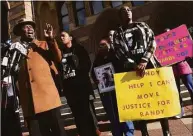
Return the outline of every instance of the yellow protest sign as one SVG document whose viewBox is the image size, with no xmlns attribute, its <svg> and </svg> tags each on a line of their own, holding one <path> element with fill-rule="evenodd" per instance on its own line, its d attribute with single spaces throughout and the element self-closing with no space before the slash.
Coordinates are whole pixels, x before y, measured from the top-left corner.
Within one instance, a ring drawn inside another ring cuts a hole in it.
<svg viewBox="0 0 193 136">
<path fill-rule="evenodd" d="M 172 67 L 162 67 L 164 68 L 150 69 L 146 70 L 145 72 L 145 76 L 142 78 L 138 76 L 136 76 L 136 72 L 130 72 L 124 73 L 114 74 L 115 85 L 117 101 L 120 122 L 124 122 L 130 120 L 142 120 L 155 119 L 174 116 L 180 113 L 180 107 L 179 96 L 176 85 L 175 80 L 173 73 Z"/>
</svg>

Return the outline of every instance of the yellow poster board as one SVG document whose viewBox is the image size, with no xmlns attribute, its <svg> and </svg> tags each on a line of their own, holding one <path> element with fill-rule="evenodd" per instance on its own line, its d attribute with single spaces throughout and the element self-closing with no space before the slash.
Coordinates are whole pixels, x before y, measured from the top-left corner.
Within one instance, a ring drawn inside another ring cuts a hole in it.
<svg viewBox="0 0 193 136">
<path fill-rule="evenodd" d="M 138 76 L 136 76 L 136 72 L 130 72 L 124 73 L 114 74 L 115 85 L 117 101 L 120 122 L 124 122 L 130 120 L 144 120 L 155 119 L 174 116 L 180 113 L 181 109 L 180 107 L 179 96 L 174 77 L 172 67 L 162 67 L 164 68 L 150 69 L 146 70 L 145 72 L 145 76 L 142 78 Z"/>
</svg>

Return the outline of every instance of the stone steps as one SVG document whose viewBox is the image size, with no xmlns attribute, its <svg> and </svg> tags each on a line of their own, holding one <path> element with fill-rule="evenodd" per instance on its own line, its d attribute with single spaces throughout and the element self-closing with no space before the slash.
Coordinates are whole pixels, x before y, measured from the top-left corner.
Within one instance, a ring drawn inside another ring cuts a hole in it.
<svg viewBox="0 0 193 136">
<path fill-rule="evenodd" d="M 65 97 L 61 97 L 62 105 L 63 103 L 61 110 L 62 119 L 64 123 L 64 126 L 74 125 L 74 118 L 70 109 L 68 105 Z M 107 120 L 107 116 L 101 101 L 100 98 L 100 97 L 97 90 L 94 90 L 95 95 L 96 99 L 94 100 L 94 104 L 97 116 L 98 121 L 100 121 Z M 190 100 L 190 96 L 188 92 L 188 91 L 184 85 L 181 85 L 181 91 L 182 89 L 181 94 L 183 99 L 184 105 L 188 105 L 192 102 Z M 20 110 L 21 126 L 24 127 L 24 123 L 22 111 Z M 25 131 L 25 128 L 24 129 Z"/>
</svg>

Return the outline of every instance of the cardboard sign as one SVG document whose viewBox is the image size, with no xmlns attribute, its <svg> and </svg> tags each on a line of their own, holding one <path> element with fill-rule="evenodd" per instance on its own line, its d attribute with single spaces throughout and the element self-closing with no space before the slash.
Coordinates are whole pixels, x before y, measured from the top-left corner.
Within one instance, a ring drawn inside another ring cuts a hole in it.
<svg viewBox="0 0 193 136">
<path fill-rule="evenodd" d="M 165 68 L 152 69 L 146 70 L 145 75 L 143 78 L 136 76 L 136 72 L 130 72 L 124 73 L 114 74 L 115 84 L 115 86 L 117 101 L 120 122 L 123 122 L 131 120 L 145 120 L 163 118 L 167 117 L 171 117 L 179 114 L 181 110 L 181 108 L 179 98 L 179 94 L 176 85 L 172 69 L 171 67 L 163 67 Z"/>
<path fill-rule="evenodd" d="M 187 56 L 192 57 L 193 55 L 193 42 L 191 37 L 186 26 L 187 25 L 181 25 L 181 26 L 162 34 L 155 37 L 157 45 L 156 52 L 155 51 L 156 56 L 163 67 L 164 66 L 171 65 L 184 60 Z"/>
</svg>

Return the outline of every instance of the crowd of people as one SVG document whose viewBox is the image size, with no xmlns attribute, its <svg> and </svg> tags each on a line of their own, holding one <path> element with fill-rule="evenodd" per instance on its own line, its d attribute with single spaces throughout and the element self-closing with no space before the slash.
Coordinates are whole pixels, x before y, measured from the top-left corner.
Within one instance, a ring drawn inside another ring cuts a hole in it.
<svg viewBox="0 0 193 136">
<path fill-rule="evenodd" d="M 91 76 L 95 84 L 98 86 L 99 82 L 94 72 L 94 68 L 105 64 L 111 62 L 116 73 L 134 71 L 136 71 L 137 76 L 143 77 L 146 69 L 162 67 L 155 56 L 156 44 L 154 34 L 153 32 L 147 24 L 143 22 L 133 22 L 132 17 L 132 11 L 128 6 L 124 6 L 119 11 L 120 21 L 121 23 L 119 28 L 110 31 L 106 38 L 101 40 L 99 48 L 92 66 L 88 53 L 76 40 L 70 33 L 63 31 L 60 34 L 61 46 L 59 46 L 53 34 L 53 27 L 47 23 L 44 31 L 45 41 L 37 41 L 35 34 L 35 21 L 23 19 L 18 22 L 13 29 L 13 31 L 16 36 L 20 36 L 20 43 L 25 46 L 28 52 L 27 56 L 19 62 L 20 64 L 20 68 L 14 79 L 18 94 L 19 102 L 23 111 L 25 121 L 29 130 L 29 134 L 33 136 L 33 127 L 30 125 L 33 120 L 38 120 L 39 129 L 42 136 L 67 136 L 61 117 L 60 109 L 61 107 L 61 102 L 58 90 L 60 85 L 63 90 L 62 94 L 66 97 L 69 106 L 73 114 L 78 133 L 81 136 L 99 136 L 100 132 L 98 126 L 93 103 L 89 96 L 94 96 L 93 89 L 90 78 L 89 73 L 91 69 Z M 111 131 L 113 136 L 133 136 L 135 131 L 134 122 L 130 121 L 120 123 L 115 90 L 108 92 L 100 93 L 100 97 L 103 105 L 111 124 Z M 14 114 L 15 115 L 8 115 L 8 109 L 5 105 L 2 116 L 4 119 L 2 123 L 3 128 L 2 132 L 3 136 L 21 136 L 22 134 L 17 113 L 13 107 L 13 100 L 6 99 L 5 104 L 9 103 L 12 105 L 9 113 Z M 172 66 L 173 67 L 178 89 L 180 92 L 180 77 L 190 93 L 190 95 L 193 103 L 193 91 L 192 70 L 186 61 L 182 61 Z M 161 124 L 163 133 L 164 136 L 171 136 L 169 127 L 168 118 L 159 119 Z M 139 120 L 141 121 L 136 121 L 143 136 L 148 136 L 147 124 L 147 120 Z M 182 99 L 180 99 L 182 108 L 181 116 L 184 114 L 183 109 Z M 5 91 L 9 85 L 5 86 Z M 105 79 L 108 75 L 104 75 Z M 17 123 L 12 123 L 13 120 Z"/>
</svg>

